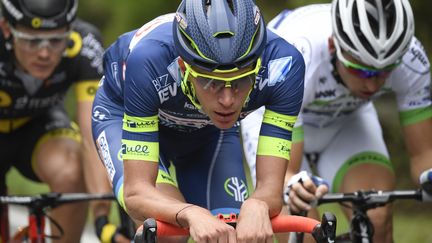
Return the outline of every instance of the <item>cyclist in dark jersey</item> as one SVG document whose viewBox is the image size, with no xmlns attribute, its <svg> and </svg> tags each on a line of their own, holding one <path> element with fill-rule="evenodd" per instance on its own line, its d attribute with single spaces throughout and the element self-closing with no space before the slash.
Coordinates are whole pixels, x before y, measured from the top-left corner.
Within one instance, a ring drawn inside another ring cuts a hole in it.
<svg viewBox="0 0 432 243">
<path fill-rule="evenodd" d="M 94 26 L 75 18 L 78 3 L 74 0 L 5 0 L 1 1 L 2 15 L 0 22 L 0 158 L 1 188 L 6 194 L 5 175 L 12 166 L 16 168 L 25 176 L 30 179 L 47 183 L 52 191 L 61 192 L 85 192 L 82 157 L 86 163 L 85 166 L 99 165 L 94 161 L 99 161 L 90 136 L 91 107 L 98 81 L 102 75 L 102 59 L 103 49 L 99 32 Z M 60 242 L 79 242 L 86 217 L 86 204 L 71 204 L 52 211 L 52 215 L 65 231 L 65 235 Z M 79 127 L 69 119 L 63 107 L 63 99 L 70 86 L 74 86 L 77 100 L 77 118 Z M 99 205 L 98 215 L 106 214 L 107 205 Z M 99 184 L 99 188 L 105 180 L 109 192 L 109 183 L 103 172 Z M 56 227 L 51 227 L 55 236 L 59 234 Z M 6 213 L 1 220 L 7 220 Z"/>
<path fill-rule="evenodd" d="M 304 61 L 299 52 L 291 45 L 267 29 L 258 8 L 252 0 L 239 0 L 217 1 L 183 0 L 176 14 L 169 14 L 158 17 L 137 30 L 124 34 L 104 53 L 104 77 L 97 92 L 93 108 L 93 136 L 119 201 L 133 218 L 140 221 L 150 217 L 190 229 L 191 237 L 198 242 L 273 242 L 270 218 L 279 214 L 282 207 L 282 191 L 285 168 L 290 157 L 291 132 L 301 106 L 303 97 Z M 250 186 L 244 166 L 238 121 L 262 105 L 268 107 L 261 130 L 257 161 L 257 181 L 255 190 Z M 211 214 L 240 213 L 236 230 L 217 219 Z"/>
</svg>

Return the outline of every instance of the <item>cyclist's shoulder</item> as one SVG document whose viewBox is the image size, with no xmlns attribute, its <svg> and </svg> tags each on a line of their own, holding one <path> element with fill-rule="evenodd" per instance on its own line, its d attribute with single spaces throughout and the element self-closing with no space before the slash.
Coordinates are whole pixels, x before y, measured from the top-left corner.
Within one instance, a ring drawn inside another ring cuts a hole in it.
<svg viewBox="0 0 432 243">
<path fill-rule="evenodd" d="M 275 60 L 286 59 L 286 58 L 291 59 L 291 65 L 297 65 L 304 66 L 304 62 L 303 57 L 299 50 L 280 36 L 272 31 L 268 29 L 267 32 L 267 43 L 263 52 L 262 57 L 263 64 L 268 64 L 275 61 Z"/>
<path fill-rule="evenodd" d="M 322 60 L 323 56 L 327 56 L 328 50 L 328 38 L 330 38 L 332 33 L 331 27 L 330 8 L 330 4 L 312 4 L 292 10 L 285 10 L 272 20 L 269 23 L 269 29 L 275 32 L 294 46 L 300 51 L 303 56 L 306 66 L 310 70 L 309 66 L 318 61 Z"/>
<path fill-rule="evenodd" d="M 71 59 L 74 66 L 76 66 L 76 62 L 91 63 L 91 68 L 100 69 L 101 59 L 103 55 L 104 49 L 101 34 L 99 30 L 93 25 L 87 22 L 80 19 L 76 19 L 72 24 L 72 30 L 69 41 L 68 46 L 65 52 L 65 59 Z M 84 64 L 83 66 L 88 65 Z"/>
<path fill-rule="evenodd" d="M 78 18 L 72 23 L 71 28 L 72 30 L 77 32 L 84 36 L 90 34 L 90 33 L 97 37 L 99 39 L 101 39 L 101 31 L 93 24 L 89 22 L 79 18 Z"/>
<path fill-rule="evenodd" d="M 413 72 L 413 74 L 417 74 L 422 75 L 428 74 L 430 71 L 430 62 L 428 58 L 427 54 L 420 40 L 415 37 L 414 36 L 409 45 L 408 50 L 405 54 L 402 59 L 402 65 L 397 69 L 401 69 L 404 73 L 409 72 L 407 73 Z"/>
<path fill-rule="evenodd" d="M 318 28 L 320 22 L 324 20 L 329 21 L 331 8 L 330 4 L 311 4 L 307 5 L 293 9 L 285 9 L 281 11 L 278 15 L 269 22 L 267 26 L 272 29 L 278 30 L 283 29 L 288 32 L 291 31 L 286 29 L 287 26 L 292 27 L 300 27 L 305 25 L 309 25 L 318 26 L 315 28 Z"/>
<path fill-rule="evenodd" d="M 167 14 L 158 17 L 145 24 L 136 30 L 126 33 L 119 37 L 117 41 L 106 51 L 115 56 L 121 55 L 126 62 L 128 66 L 140 65 L 145 64 L 160 66 L 167 65 L 177 56 L 173 43 L 172 30 L 172 24 L 174 16 L 173 14 Z"/>
</svg>

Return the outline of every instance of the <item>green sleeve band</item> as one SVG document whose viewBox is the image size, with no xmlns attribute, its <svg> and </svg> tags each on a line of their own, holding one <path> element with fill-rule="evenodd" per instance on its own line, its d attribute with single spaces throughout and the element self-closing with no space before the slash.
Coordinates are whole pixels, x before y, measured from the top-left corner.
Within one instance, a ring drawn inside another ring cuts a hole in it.
<svg viewBox="0 0 432 243">
<path fill-rule="evenodd" d="M 428 106 L 428 107 L 411 110 L 407 111 L 403 111 L 399 113 L 401 124 L 405 126 L 420 122 L 427 119 L 432 117 L 432 107 Z"/>
<path fill-rule="evenodd" d="M 136 133 L 143 132 L 157 132 L 158 130 L 158 117 L 157 115 L 150 117 L 134 117 L 124 114 L 123 123 L 123 130 L 130 132 L 138 132 Z"/>
<path fill-rule="evenodd" d="M 258 144 L 257 155 L 262 155 L 273 156 L 283 158 L 289 160 L 290 158 L 291 145 L 291 141 L 279 138 L 272 137 L 266 136 L 259 136 L 259 140 Z"/>
<path fill-rule="evenodd" d="M 292 131 L 293 128 L 297 118 L 297 116 L 290 116 L 277 113 L 270 110 L 265 110 L 265 111 L 263 119 L 263 123 L 269 124 L 280 128 L 288 131 Z"/>
<path fill-rule="evenodd" d="M 295 143 L 301 142 L 304 141 L 304 133 L 303 126 L 299 126 L 301 127 L 294 127 L 292 137 L 292 142 Z"/>
<path fill-rule="evenodd" d="M 158 162 L 159 156 L 159 146 L 158 142 L 149 142 L 137 141 L 122 139 L 122 148 L 123 160 L 143 160 L 147 161 Z"/>
</svg>

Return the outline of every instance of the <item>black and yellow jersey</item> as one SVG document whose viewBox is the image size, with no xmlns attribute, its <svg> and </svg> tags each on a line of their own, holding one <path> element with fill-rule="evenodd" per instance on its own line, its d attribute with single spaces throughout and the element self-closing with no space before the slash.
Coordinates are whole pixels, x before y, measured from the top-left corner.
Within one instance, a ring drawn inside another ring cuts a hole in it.
<svg viewBox="0 0 432 243">
<path fill-rule="evenodd" d="M 50 77 L 45 80 L 40 80 L 33 77 L 17 68 L 15 62 L 10 40 L 6 40 L 0 32 L 0 132 L 5 133 L 12 131 L 23 125 L 33 118 L 42 114 L 49 109 L 62 103 L 66 93 L 70 86 L 74 85 L 78 101 L 92 100 L 96 90 L 98 82 L 102 74 L 102 66 L 101 59 L 103 51 L 103 47 L 100 33 L 94 26 L 84 21 L 78 19 L 73 23 L 68 46 L 59 65 L 55 69 Z"/>
</svg>

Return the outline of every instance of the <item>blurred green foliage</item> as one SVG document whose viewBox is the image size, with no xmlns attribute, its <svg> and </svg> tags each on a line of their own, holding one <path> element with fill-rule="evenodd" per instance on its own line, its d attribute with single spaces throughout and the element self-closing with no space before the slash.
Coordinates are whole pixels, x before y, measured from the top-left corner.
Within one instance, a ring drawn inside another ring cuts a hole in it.
<svg viewBox="0 0 432 243">
<path fill-rule="evenodd" d="M 150 20 L 159 15 L 175 11 L 181 0 L 160 0 L 156 1 L 146 0 L 124 0 L 120 1 L 114 0 L 88 0 L 84 1 L 80 0 L 79 16 L 93 23 L 101 29 L 104 37 L 106 46 L 112 43 L 119 35 L 123 33 L 139 27 Z M 430 56 L 432 52 L 432 30 L 431 32 L 432 20 L 430 17 L 432 6 L 432 1 L 421 0 L 411 1 L 416 21 L 416 34 L 425 46 Z M 267 22 L 277 15 L 283 8 L 290 8 L 290 9 L 309 4 L 320 3 L 329 3 L 329 0 L 256 0 Z"/>
</svg>

